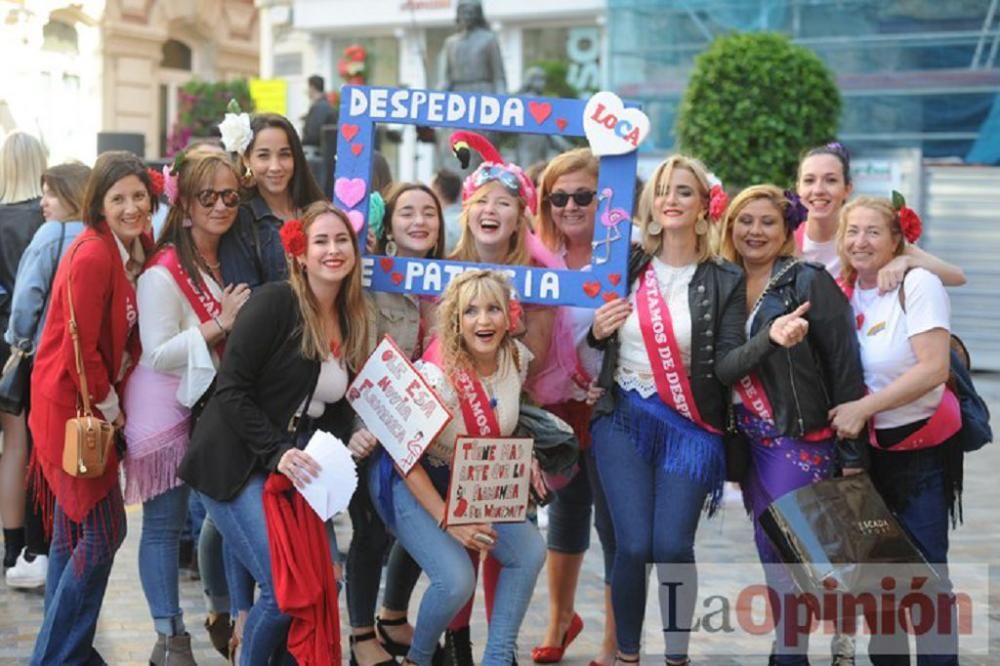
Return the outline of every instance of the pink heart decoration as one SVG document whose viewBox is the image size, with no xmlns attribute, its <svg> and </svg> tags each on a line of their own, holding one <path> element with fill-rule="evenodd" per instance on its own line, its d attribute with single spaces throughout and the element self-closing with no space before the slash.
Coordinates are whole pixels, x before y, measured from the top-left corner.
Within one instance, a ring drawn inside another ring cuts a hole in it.
<svg viewBox="0 0 1000 666">
<path fill-rule="evenodd" d="M 343 123 L 340 129 L 342 136 L 349 142 L 353 140 L 358 133 L 360 128 L 358 125 L 349 123 Z"/>
<path fill-rule="evenodd" d="M 362 227 L 364 223 L 364 217 L 360 211 L 355 210 L 347 211 L 347 216 L 356 234 L 360 233 Z"/>
<path fill-rule="evenodd" d="M 364 179 L 360 178 L 350 178 L 342 177 L 336 179 L 335 186 L 335 196 L 348 208 L 352 208 L 362 200 L 366 193 L 367 185 Z"/>
<path fill-rule="evenodd" d="M 542 103 L 543 102 L 528 101 L 528 107 L 529 113 L 538 125 L 542 125 L 552 112 L 552 107 L 550 103 L 546 102 Z"/>
</svg>

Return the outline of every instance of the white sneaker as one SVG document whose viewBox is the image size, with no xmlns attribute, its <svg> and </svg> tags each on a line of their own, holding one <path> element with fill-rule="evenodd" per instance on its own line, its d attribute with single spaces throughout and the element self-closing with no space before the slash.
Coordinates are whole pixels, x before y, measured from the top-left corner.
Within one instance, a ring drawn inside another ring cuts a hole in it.
<svg viewBox="0 0 1000 666">
<path fill-rule="evenodd" d="M 48 557 L 44 555 L 36 555 L 32 561 L 28 562 L 25 557 L 27 552 L 25 548 L 19 555 L 14 566 L 6 571 L 5 577 L 7 586 L 14 588 L 27 589 L 37 589 L 45 586 L 48 563 Z"/>
</svg>

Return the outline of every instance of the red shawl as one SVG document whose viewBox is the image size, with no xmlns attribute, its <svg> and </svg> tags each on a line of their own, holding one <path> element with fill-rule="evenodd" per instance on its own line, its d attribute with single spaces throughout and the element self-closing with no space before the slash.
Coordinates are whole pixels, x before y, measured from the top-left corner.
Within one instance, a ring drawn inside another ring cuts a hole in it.
<svg viewBox="0 0 1000 666">
<path fill-rule="evenodd" d="M 288 650 L 300 666 L 324 666 L 341 663 L 340 633 L 337 591 L 327 533 L 323 522 L 283 474 L 273 473 L 267 479 L 263 500 L 268 532 L 274 590 L 280 610 L 292 618 L 287 641 Z"/>
</svg>

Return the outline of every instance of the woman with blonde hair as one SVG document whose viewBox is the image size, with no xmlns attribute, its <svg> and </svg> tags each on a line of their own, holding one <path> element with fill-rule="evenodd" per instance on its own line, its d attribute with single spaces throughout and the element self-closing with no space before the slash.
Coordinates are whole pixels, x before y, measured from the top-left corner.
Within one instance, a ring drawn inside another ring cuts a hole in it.
<svg viewBox="0 0 1000 666">
<path fill-rule="evenodd" d="M 701 512 L 707 504 L 710 515 L 720 502 L 726 467 L 721 433 L 725 425 L 728 391 L 715 375 L 716 365 L 744 340 L 746 282 L 737 266 L 713 258 L 709 238 L 709 219 L 724 210 L 721 188 L 712 190 L 706 168 L 693 158 L 675 154 L 657 167 L 640 196 L 639 217 L 642 244 L 629 256 L 629 297 L 613 300 L 596 310 L 588 342 L 605 352 L 598 384 L 607 391 L 596 404 L 591 443 L 614 527 L 616 549 L 611 582 L 618 648 L 617 663 L 638 663 L 646 593 L 646 563 L 658 563 L 662 617 L 675 620 L 664 630 L 667 664 L 685 664 L 697 588 L 694 566 L 694 539 Z"/>
<path fill-rule="evenodd" d="M 863 437 L 838 439 L 830 429 L 828 412 L 837 405 L 857 399 L 865 393 L 851 309 L 835 281 L 820 264 L 799 261 L 795 256 L 795 231 L 807 216 L 796 195 L 771 185 L 755 185 L 740 192 L 729 205 L 721 229 L 720 256 L 744 268 L 747 282 L 747 342 L 716 366 L 720 381 L 734 388 L 730 423 L 749 445 L 750 463 L 746 478 L 740 479 L 746 506 L 753 522 L 756 545 L 769 587 L 778 592 L 777 600 L 794 593 L 794 583 L 783 571 L 780 558 L 761 528 L 759 517 L 773 501 L 797 488 L 832 477 L 839 467 L 863 467 L 868 449 Z M 775 664 L 807 664 L 808 635 L 786 635 L 785 624 L 779 622 L 773 659 Z M 773 615 L 778 618 L 788 608 L 776 608 Z"/>
<path fill-rule="evenodd" d="M 196 426 L 189 449 L 180 466 L 178 476 L 199 492 L 209 513 L 232 553 L 256 580 L 261 592 L 250 610 L 240 646 L 242 664 L 264 664 L 283 643 L 292 619 L 280 611 L 270 549 L 276 537 L 276 526 L 265 518 L 264 499 L 279 474 L 299 489 L 320 471 L 316 461 L 300 449 L 317 428 L 348 440 L 355 416 L 345 397 L 346 387 L 371 350 L 372 314 L 363 294 L 357 238 L 345 214 L 328 202 L 318 202 L 305 209 L 302 221 L 286 221 L 281 233 L 288 266 L 289 280 L 258 287 L 229 334 L 216 388 Z M 339 638 L 335 655 L 328 644 L 318 657 L 326 663 L 339 656 Z M 325 571 L 331 562 L 309 559 L 316 571 Z M 328 635 L 318 631 L 313 635 L 317 641 Z M 323 598 L 329 600 L 330 591 L 325 588 Z"/>
<path fill-rule="evenodd" d="M 396 472 L 386 454 L 370 474 L 371 495 L 387 525 L 428 576 L 431 584 L 424 594 L 405 664 L 430 665 L 439 637 L 474 592 L 476 568 L 465 549 L 492 555 L 501 568 L 483 661 L 487 664 L 509 664 L 515 651 L 517 635 L 544 559 L 544 546 L 537 528 L 529 522 L 445 526 L 445 495 L 449 481 L 456 438 L 464 434 L 495 437 L 511 435 L 518 423 L 521 391 L 532 353 L 510 333 L 517 325 L 511 306 L 513 292 L 506 277 L 494 270 L 471 270 L 452 279 L 442 297 L 437 318 L 441 353 L 439 362 L 419 361 L 417 367 L 453 414 L 483 414 L 485 419 L 458 417 L 451 421 L 429 447 L 419 463 L 406 476 Z"/>
<path fill-rule="evenodd" d="M 12 131 L 0 144 L 0 330 L 6 331 L 11 315 L 11 308 L 19 262 L 35 233 L 44 222 L 40 206 L 42 191 L 41 179 L 46 166 L 45 150 L 37 139 L 21 131 Z M 3 569 L 7 569 L 14 566 L 25 545 L 24 517 L 25 507 L 25 471 L 28 455 L 28 434 L 23 409 L 16 414 L 0 413 L 0 424 L 4 437 L 4 448 L 0 460 L 0 522 L 3 526 L 4 548 Z M 12 350 L 5 344 L 0 344 L 0 369 L 6 364 Z"/>
<path fill-rule="evenodd" d="M 570 424 L 581 444 L 578 472 L 567 485 L 555 491 L 548 507 L 547 564 L 549 591 L 549 624 L 541 644 L 531 651 L 535 663 L 555 663 L 561 660 L 568 646 L 582 630 L 583 623 L 574 606 L 576 588 L 584 556 L 589 549 L 592 512 L 604 555 L 605 589 L 605 609 L 604 638 L 596 663 L 605 665 L 615 656 L 614 617 L 611 605 L 610 576 L 614 553 L 614 535 L 590 446 L 590 424 L 593 407 L 587 403 L 588 392 L 600 369 L 601 354 L 586 343 L 587 333 L 593 320 L 594 310 L 586 308 L 562 307 L 557 315 L 553 337 L 556 344 L 550 351 L 559 361 L 550 365 L 551 371 L 532 378 L 531 384 L 543 395 L 544 407 Z M 593 255 L 595 222 L 599 210 L 606 216 L 612 215 L 613 192 L 597 193 L 599 161 L 587 147 L 563 152 L 550 161 L 539 178 L 538 211 L 536 226 L 540 241 L 571 270 L 589 270 Z M 631 219 L 622 219 L 623 233 L 631 226 Z"/>
</svg>

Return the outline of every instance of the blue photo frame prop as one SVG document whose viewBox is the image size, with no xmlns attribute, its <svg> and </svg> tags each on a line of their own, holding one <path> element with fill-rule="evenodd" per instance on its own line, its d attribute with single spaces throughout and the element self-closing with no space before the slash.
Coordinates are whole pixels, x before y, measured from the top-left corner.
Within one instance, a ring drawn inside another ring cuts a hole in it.
<svg viewBox="0 0 1000 666">
<path fill-rule="evenodd" d="M 333 203 L 347 212 L 355 227 L 362 226 L 359 236 L 363 240 L 367 235 L 369 180 L 376 123 L 393 123 L 481 131 L 576 136 L 584 136 L 583 120 L 586 100 L 477 94 L 388 87 L 344 86 L 341 90 L 338 145 Z M 625 154 L 601 157 L 597 191 L 599 199 L 595 223 L 593 260 L 589 271 L 470 263 L 444 260 L 363 255 L 365 281 L 373 290 L 415 294 L 440 294 L 453 276 L 473 268 L 497 268 L 508 273 L 522 302 L 595 308 L 616 297 L 626 295 L 628 258 L 637 160 L 636 150 Z"/>
</svg>

